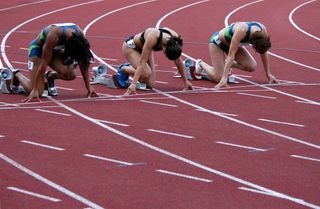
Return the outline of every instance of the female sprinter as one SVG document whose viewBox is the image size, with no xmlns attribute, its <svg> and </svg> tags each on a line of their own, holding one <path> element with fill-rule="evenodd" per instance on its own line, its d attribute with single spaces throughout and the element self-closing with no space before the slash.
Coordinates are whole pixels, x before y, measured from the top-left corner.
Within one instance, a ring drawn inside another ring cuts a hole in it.
<svg viewBox="0 0 320 209">
<path fill-rule="evenodd" d="M 183 81 L 185 90 L 192 89 L 192 84 L 187 80 L 185 71 L 184 66 L 182 60 L 180 56 L 182 52 L 182 46 L 183 42 L 180 36 L 174 31 L 168 28 L 154 29 L 156 28 L 148 28 L 143 32 L 133 36 L 128 39 L 123 43 L 122 48 L 122 52 L 131 65 L 129 66 L 122 66 L 120 70 L 125 74 L 133 76 L 133 78 L 129 86 L 125 95 L 136 94 L 136 85 L 137 81 L 141 82 L 146 83 L 149 88 L 153 88 L 155 85 L 155 73 L 154 58 L 153 51 L 163 51 L 168 59 L 174 61 L 175 64 L 179 71 L 182 76 Z"/>
</svg>

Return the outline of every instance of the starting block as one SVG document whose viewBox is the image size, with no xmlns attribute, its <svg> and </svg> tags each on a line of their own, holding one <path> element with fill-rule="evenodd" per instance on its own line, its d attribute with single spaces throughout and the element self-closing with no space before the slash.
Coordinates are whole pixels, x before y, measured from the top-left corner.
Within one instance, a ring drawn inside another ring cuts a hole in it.
<svg viewBox="0 0 320 209">
<path fill-rule="evenodd" d="M 196 72 L 195 66 L 195 62 L 188 58 L 184 60 L 183 63 L 185 67 L 186 76 L 188 80 L 198 80 L 202 79 L 202 76 L 201 75 L 197 75 Z"/>
<path fill-rule="evenodd" d="M 2 93 L 8 94 L 13 93 L 10 86 L 11 86 L 11 82 L 12 80 L 13 74 L 11 70 L 7 68 L 3 68 L 0 73 L 0 89 Z"/>
<path fill-rule="evenodd" d="M 100 65 L 100 66 L 92 68 L 93 74 L 93 78 L 92 76 L 90 84 L 100 84 L 105 85 L 110 88 L 115 89 L 121 88 L 117 81 L 116 76 L 117 75 L 107 76 L 107 69 L 105 65 Z M 139 81 L 136 85 L 136 89 L 141 90 L 150 90 L 146 87 L 148 86 L 144 83 L 139 83 Z M 128 87 L 130 84 L 131 83 L 128 83 Z"/>
</svg>

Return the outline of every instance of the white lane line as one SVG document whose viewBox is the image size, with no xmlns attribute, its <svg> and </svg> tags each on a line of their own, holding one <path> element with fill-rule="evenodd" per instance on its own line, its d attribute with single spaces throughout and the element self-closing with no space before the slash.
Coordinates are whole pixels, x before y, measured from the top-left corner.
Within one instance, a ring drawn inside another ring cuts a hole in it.
<svg viewBox="0 0 320 209">
<path fill-rule="evenodd" d="M 49 113 L 58 115 L 67 116 L 71 116 L 71 114 L 62 113 L 53 111 L 46 110 L 40 109 L 34 109 L 37 111 Z"/>
<path fill-rule="evenodd" d="M 18 163 L 11 159 L 1 153 L 0 154 L 0 158 L 2 159 L 13 166 L 27 174 L 44 183 L 68 196 L 73 198 L 95 209 L 104 209 L 103 207 L 98 205 L 83 197 L 67 189 L 62 186 L 55 183 L 34 172 Z"/>
<path fill-rule="evenodd" d="M 26 140 L 24 140 L 20 141 L 20 142 L 33 145 L 36 146 L 42 147 L 55 150 L 60 151 L 64 151 L 65 149 L 53 146 L 42 144 Z"/>
<path fill-rule="evenodd" d="M 197 177 L 184 174 L 173 172 L 165 170 L 162 170 L 160 169 L 155 171 L 162 173 L 176 176 L 185 178 L 194 180 L 199 181 L 200 181 L 204 182 L 209 183 L 213 182 L 213 180 L 206 179 Z"/>
<path fill-rule="evenodd" d="M 17 64 L 27 65 L 27 63 L 25 62 L 16 61 L 12 61 L 12 63 Z"/>
<path fill-rule="evenodd" d="M 69 88 L 58 86 L 56 86 L 57 89 L 61 89 L 69 91 L 73 91 L 76 89 Z M 81 75 L 80 77 L 82 78 Z"/>
<path fill-rule="evenodd" d="M 8 190 L 10 190 L 14 191 L 28 195 L 39 198 L 47 200 L 54 202 L 59 202 L 62 200 L 55 198 L 51 197 L 37 193 L 32 192 L 25 190 L 15 187 L 7 187 Z"/>
<path fill-rule="evenodd" d="M 265 96 L 261 95 L 254 94 L 244 93 L 238 93 L 236 94 L 247 96 L 257 97 L 262 98 L 272 99 L 276 99 L 276 97 Z"/>
<path fill-rule="evenodd" d="M 139 100 L 140 102 L 152 104 L 163 106 L 172 107 L 178 107 L 178 105 L 167 104 L 165 103 L 155 102 L 144 100 Z"/>
<path fill-rule="evenodd" d="M 238 187 L 238 189 L 246 191 L 255 193 L 269 196 L 281 198 L 285 199 L 287 199 L 280 196 L 276 195 L 271 192 L 266 192 L 250 188 L 244 187 Z M 303 200 L 296 198 L 295 198 L 296 200 L 303 201 Z"/>
<path fill-rule="evenodd" d="M 314 103 L 315 102 L 303 101 L 299 100 L 295 100 L 295 102 L 300 103 L 314 105 L 319 105 Z"/>
<path fill-rule="evenodd" d="M 220 141 L 217 141 L 214 143 L 221 144 L 229 146 L 241 148 L 246 149 L 257 151 L 259 151 L 264 152 L 269 150 L 267 149 L 262 149 L 253 147 L 247 146 L 236 144 L 229 143 Z"/>
<path fill-rule="evenodd" d="M 285 122 L 281 121 L 270 120 L 268 119 L 259 118 L 258 120 L 266 122 L 275 123 L 280 124 L 293 126 L 300 127 L 305 127 L 305 125 L 298 124 Z"/>
<path fill-rule="evenodd" d="M 28 51 L 30 49 L 21 47 L 19 49 Z"/>
<path fill-rule="evenodd" d="M 269 54 L 280 59 L 284 60 L 288 62 L 294 63 L 294 64 L 307 68 L 320 72 L 320 69 L 315 67 L 310 66 L 305 64 L 300 63 L 289 59 L 278 55 L 270 52 L 267 53 Z M 258 3 L 263 1 L 265 0 L 260 0 L 256 1 L 249 3 L 237 8 L 231 12 L 227 15 L 224 22 L 225 26 L 228 26 L 228 23 L 231 16 L 232 15 L 236 12 L 243 8 L 253 4 Z"/>
<path fill-rule="evenodd" d="M 4 138 L 5 136 L 4 135 L 0 135 L 0 138 Z"/>
<path fill-rule="evenodd" d="M 131 125 L 125 124 L 114 122 L 104 120 L 96 119 L 96 121 L 108 124 L 113 124 L 114 125 L 126 127 L 130 126 Z"/>
<path fill-rule="evenodd" d="M 190 136 L 176 133 L 163 131 L 159 130 L 151 129 L 147 129 L 148 131 L 153 132 L 164 134 L 169 135 L 181 137 L 186 138 L 195 138 L 192 136 Z"/>
<path fill-rule="evenodd" d="M 38 4 L 48 2 L 52 0 L 44 0 L 40 1 L 34 2 L 22 4 L 14 6 L 1 9 L 0 8 L 0 12 L 8 10 L 17 8 L 31 5 L 36 4 Z"/>
<path fill-rule="evenodd" d="M 239 115 L 229 113 L 221 112 L 216 112 L 222 115 L 236 117 Z M 208 110 L 207 109 L 199 108 L 201 109 L 196 109 L 196 111 L 204 112 L 208 112 Z"/>
<path fill-rule="evenodd" d="M 320 162 L 320 159 L 312 158 L 303 156 L 295 155 L 290 155 L 291 157 L 298 158 L 306 160 L 315 161 Z"/>
<path fill-rule="evenodd" d="M 154 81 L 157 83 L 164 84 L 168 84 L 168 82 L 160 81 Z"/>
<path fill-rule="evenodd" d="M 99 156 L 88 154 L 83 154 L 83 156 L 96 159 L 102 160 L 115 163 L 125 165 L 130 166 L 134 165 L 134 163 L 124 162 L 126 161 L 121 161 L 109 158 L 107 158 Z"/>
<path fill-rule="evenodd" d="M 276 92 L 283 95 L 294 98 L 298 100 L 303 101 L 316 105 L 320 105 L 320 103 L 315 101 L 314 101 L 304 98 L 291 94 L 284 92 L 280 91 L 265 85 L 261 85 L 255 82 L 247 80 L 248 79 L 245 79 L 237 77 L 239 79 L 250 84 L 252 84 L 258 86 L 262 88 L 267 89 L 271 91 Z"/>
<path fill-rule="evenodd" d="M 302 7 L 306 5 L 316 1 L 317 0 L 313 0 L 306 2 L 298 6 L 291 11 L 289 15 L 289 20 L 290 22 L 296 29 L 310 37 L 315 39 L 319 41 L 320 41 L 320 38 L 313 35 L 309 33 L 304 30 L 303 30 L 294 22 L 292 17 L 295 12 Z"/>
<path fill-rule="evenodd" d="M 18 104 L 14 104 L 2 102 L 0 102 L 1 105 L 0 106 L 11 106 L 18 107 L 19 105 Z"/>
</svg>

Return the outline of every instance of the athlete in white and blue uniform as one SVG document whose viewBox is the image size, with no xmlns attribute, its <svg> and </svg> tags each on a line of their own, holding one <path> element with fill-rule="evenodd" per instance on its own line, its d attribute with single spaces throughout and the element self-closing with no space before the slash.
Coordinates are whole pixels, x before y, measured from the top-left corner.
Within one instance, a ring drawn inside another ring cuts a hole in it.
<svg viewBox="0 0 320 209">
<path fill-rule="evenodd" d="M 25 101 L 27 102 L 36 97 L 38 100 L 44 89 L 44 77 L 46 77 L 48 84 L 48 91 L 51 96 L 56 96 L 57 92 L 54 83 L 54 79 L 71 80 L 76 78 L 75 68 L 79 65 L 80 70 L 84 80 L 85 85 L 88 91 L 87 96 L 92 97 L 98 96 L 90 83 L 89 78 L 88 69 L 93 58 L 92 54 L 90 50 L 90 45 L 79 26 L 73 23 L 63 23 L 59 24 L 53 24 L 46 27 L 40 32 L 36 39 L 32 40 L 29 47 L 28 59 L 28 68 L 30 71 L 30 80 L 25 77 L 21 72 L 15 73 L 15 78 L 19 80 L 22 85 L 29 95 Z M 53 70 L 46 73 L 45 72 L 48 66 Z"/>
<path fill-rule="evenodd" d="M 197 64 L 211 80 L 218 83 L 217 88 L 227 86 L 227 80 L 229 71 L 231 67 L 247 71 L 252 72 L 256 69 L 257 65 L 254 59 L 245 47 L 247 45 L 251 44 L 255 51 L 260 54 L 263 64 L 266 76 L 270 83 L 278 83 L 277 79 L 270 73 L 269 60 L 267 52 L 271 46 L 270 36 L 267 33 L 265 26 L 257 22 L 237 22 L 213 34 L 209 42 L 209 49 L 211 57 L 212 66 L 200 60 L 199 60 Z"/>
</svg>

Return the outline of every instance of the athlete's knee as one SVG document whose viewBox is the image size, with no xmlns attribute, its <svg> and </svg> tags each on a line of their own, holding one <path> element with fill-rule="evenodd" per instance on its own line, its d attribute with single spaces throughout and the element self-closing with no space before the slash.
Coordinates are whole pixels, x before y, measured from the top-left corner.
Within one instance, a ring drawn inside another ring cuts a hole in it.
<svg viewBox="0 0 320 209">
<path fill-rule="evenodd" d="M 257 68 L 257 64 L 254 60 L 254 62 L 250 63 L 251 64 L 245 67 L 245 70 L 249 72 L 254 72 Z"/>
</svg>

